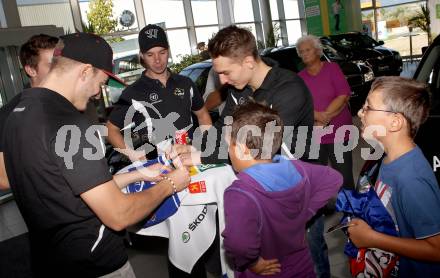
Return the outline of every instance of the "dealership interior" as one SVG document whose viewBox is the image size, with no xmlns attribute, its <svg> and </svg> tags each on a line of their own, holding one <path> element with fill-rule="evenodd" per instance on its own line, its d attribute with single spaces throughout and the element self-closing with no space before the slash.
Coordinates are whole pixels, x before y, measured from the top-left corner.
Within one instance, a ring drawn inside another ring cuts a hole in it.
<svg viewBox="0 0 440 278">
<path fill-rule="evenodd" d="M 115 84 L 111 89 L 121 94 L 124 88 L 139 78 L 144 69 L 139 59 L 138 33 L 147 24 L 156 24 L 163 28 L 168 38 L 170 54 L 168 61 L 169 69 L 179 68 L 179 73 L 192 79 L 202 94 L 207 90 L 206 80 L 213 63 L 194 59 L 200 55 L 200 43 L 208 44 L 218 31 L 230 25 L 236 25 L 250 31 L 255 37 L 261 56 L 274 59 L 283 67 L 298 72 L 305 66 L 299 63 L 288 65 L 276 54 L 290 51 L 300 61 L 294 46 L 298 39 L 306 35 L 316 35 L 323 46 L 323 60 L 339 63 L 352 91 L 351 110 L 354 125 L 360 126 L 360 119 L 356 114 L 363 104 L 372 82 L 379 76 L 392 75 L 415 79 L 429 85 L 432 94 L 440 94 L 440 37 L 436 38 L 440 33 L 440 1 L 432 0 L 261 0 L 0 0 L 0 108 L 31 85 L 30 81 L 19 59 L 20 48 L 32 35 L 45 34 L 57 37 L 77 32 L 87 32 L 93 24 L 94 5 L 98 2 L 111 3 L 110 16 L 114 23 L 112 30 L 102 35 L 113 49 L 114 66 L 113 71 L 125 84 Z M 11 190 L 0 190 L 0 277 L 34 277 L 31 270 L 28 230 L 16 204 Z M 168 240 L 160 237 L 140 235 L 130 232 L 127 237 L 127 249 L 129 260 L 137 277 L 181 277 L 170 273 Z M 352 277 L 344 247 L 347 237 L 342 231 L 325 234 L 332 277 Z M 103 96 L 103 101 L 92 107 L 91 118 L 98 123 L 105 123 L 108 108 L 116 101 L 110 96 Z M 360 138 L 353 150 L 353 174 L 355 182 L 366 162 L 361 157 L 362 149 L 369 145 Z M 325 230 L 339 223 L 342 215 L 331 209 L 325 215 Z M 437 147 L 425 153 L 435 172 L 440 163 L 436 155 L 440 153 Z M 207 265 L 205 278 L 223 277 L 221 271 L 211 271 Z M 430 146 L 433 139 L 427 139 L 428 133 L 416 143 Z M 427 30 L 426 25 L 411 19 L 425 14 L 424 22 L 429 21 Z M 335 2 L 342 4 L 336 18 L 335 16 Z M 424 131 L 437 130 L 438 126 L 427 126 Z M 197 275 L 183 277 L 204 277 Z M 365 43 L 364 48 L 358 44 Z"/>
</svg>

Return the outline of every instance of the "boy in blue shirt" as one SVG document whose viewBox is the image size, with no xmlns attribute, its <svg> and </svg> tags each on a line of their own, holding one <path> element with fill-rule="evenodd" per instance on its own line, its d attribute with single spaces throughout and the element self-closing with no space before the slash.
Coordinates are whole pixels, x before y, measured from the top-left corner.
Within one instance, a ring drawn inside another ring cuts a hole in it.
<svg viewBox="0 0 440 278">
<path fill-rule="evenodd" d="M 362 220 L 354 219 L 351 223 L 356 224 L 348 229 L 349 237 L 357 247 L 376 248 L 395 253 L 400 256 L 399 269 L 399 277 L 440 277 L 440 192 L 438 184 L 431 168 L 419 147 L 414 142 L 414 138 L 420 125 L 427 119 L 429 113 L 430 97 L 425 85 L 411 80 L 398 77 L 380 77 L 373 83 L 365 104 L 358 113 L 362 123 L 362 137 L 378 140 L 383 146 L 386 155 L 382 163 L 375 186 L 377 194 L 396 224 L 399 237 L 390 236 L 375 231 Z M 373 131 L 378 125 L 382 130 Z"/>
</svg>

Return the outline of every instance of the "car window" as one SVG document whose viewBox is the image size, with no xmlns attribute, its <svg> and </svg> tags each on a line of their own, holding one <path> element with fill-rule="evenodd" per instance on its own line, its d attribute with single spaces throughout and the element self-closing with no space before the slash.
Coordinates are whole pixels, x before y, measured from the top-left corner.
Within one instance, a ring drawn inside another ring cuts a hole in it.
<svg viewBox="0 0 440 278">
<path fill-rule="evenodd" d="M 295 72 L 297 72 L 301 71 L 304 67 L 302 60 L 298 55 L 295 48 L 291 48 L 289 49 L 284 49 L 266 54 L 265 57 L 271 58 L 272 59 L 278 62 L 280 67 L 283 68 L 291 70 Z"/>
<path fill-rule="evenodd" d="M 432 95 L 432 106 L 431 115 L 440 115 L 440 45 L 436 45 L 438 46 L 433 47 L 429 53 L 427 53 L 428 56 L 422 60 L 424 62 L 419 65 L 418 75 L 414 77 L 419 81 L 425 83 L 429 86 L 430 91 Z"/>
<path fill-rule="evenodd" d="M 136 54 L 137 55 L 132 55 L 116 59 L 115 58 L 114 65 L 114 72 L 115 74 L 119 74 L 123 73 L 137 70 L 142 68 L 142 66 L 139 60 L 139 56 Z"/>
<path fill-rule="evenodd" d="M 347 36 L 342 36 L 332 37 L 332 42 L 336 44 L 341 47 L 348 48 L 352 47 L 367 48 L 375 47 L 375 46 L 379 45 L 375 40 L 370 37 L 366 35 L 345 35 Z"/>
<path fill-rule="evenodd" d="M 340 53 L 335 49 L 329 45 L 324 45 L 323 43 L 323 51 L 326 56 L 331 60 L 340 60 L 344 59 Z"/>
<path fill-rule="evenodd" d="M 210 67 L 206 67 L 208 68 L 199 69 L 202 71 L 198 71 L 198 78 L 193 82 L 195 83 L 197 88 L 201 95 L 203 95 L 205 91 L 207 81 L 209 73 Z"/>
<path fill-rule="evenodd" d="M 179 74 L 185 76 L 189 77 L 189 76 L 192 71 L 192 69 L 186 69 L 182 70 Z"/>
<path fill-rule="evenodd" d="M 203 71 L 205 69 L 201 68 L 197 68 L 193 70 L 188 76 L 193 82 L 197 82 L 196 81 L 200 75 Z"/>
</svg>

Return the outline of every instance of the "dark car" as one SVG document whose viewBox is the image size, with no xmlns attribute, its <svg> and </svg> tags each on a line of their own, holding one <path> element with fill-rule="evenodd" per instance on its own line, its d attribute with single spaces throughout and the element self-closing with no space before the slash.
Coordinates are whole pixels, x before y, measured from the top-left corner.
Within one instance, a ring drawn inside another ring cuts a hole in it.
<svg viewBox="0 0 440 278">
<path fill-rule="evenodd" d="M 335 62 L 339 64 L 352 90 L 352 96 L 350 102 L 352 112 L 355 113 L 363 103 L 374 78 L 374 74 L 371 68 L 363 63 L 355 63 L 346 61 L 336 50 L 328 46 L 325 46 L 324 51 L 323 60 Z M 264 58 L 269 58 L 273 60 L 281 67 L 297 73 L 305 67 L 301 59 L 298 55 L 294 46 L 289 46 L 285 47 L 266 49 L 260 55 Z M 205 90 L 208 73 L 212 66 L 212 64 L 210 60 L 190 65 L 179 73 L 190 78 L 195 82 L 200 92 L 203 94 Z"/>
<path fill-rule="evenodd" d="M 440 126 L 440 36 L 438 36 L 426 51 L 423 56 L 421 61 L 417 68 L 413 78 L 416 80 L 427 84 L 432 96 L 431 98 L 432 102 L 430 114 L 426 122 L 420 127 L 415 139 L 416 144 L 420 147 L 429 163 L 430 163 L 437 179 L 437 180 L 440 185 L 440 145 L 438 140 L 436 131 Z M 375 161 L 367 161 L 364 166 L 361 172 L 361 176 L 368 171 L 375 165 Z M 375 180 L 375 175 L 371 178 Z"/>
<path fill-rule="evenodd" d="M 375 76 L 394 75 L 399 76 L 402 70 L 402 59 L 398 51 L 383 47 L 384 41 L 377 41 L 365 34 L 358 32 L 347 33 L 339 34 L 321 38 L 322 44 L 334 47 L 336 50 L 344 55 L 346 59 L 355 62 L 364 62 L 368 65 L 371 66 L 374 72 Z"/>
<path fill-rule="evenodd" d="M 420 63 L 413 77 L 416 80 L 427 84 L 431 93 L 431 100 L 432 102 L 430 114 L 427 121 L 421 126 L 415 139 L 416 143 L 419 145 L 428 161 L 432 166 L 437 179 L 440 185 L 440 145 L 438 140 L 436 131 L 440 126 L 440 36 L 437 37 L 424 54 Z"/>
</svg>

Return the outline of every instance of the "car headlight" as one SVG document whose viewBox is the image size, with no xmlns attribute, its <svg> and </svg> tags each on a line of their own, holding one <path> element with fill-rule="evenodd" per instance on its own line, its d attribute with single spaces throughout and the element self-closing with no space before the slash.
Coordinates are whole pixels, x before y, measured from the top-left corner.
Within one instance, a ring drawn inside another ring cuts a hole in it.
<svg viewBox="0 0 440 278">
<path fill-rule="evenodd" d="M 397 60 L 401 60 L 401 55 L 398 53 L 394 53 L 394 59 Z"/>
<path fill-rule="evenodd" d="M 364 82 L 368 82 L 373 80 L 374 78 L 374 72 L 371 70 L 367 72 L 368 73 L 363 74 L 364 80 Z"/>
</svg>

